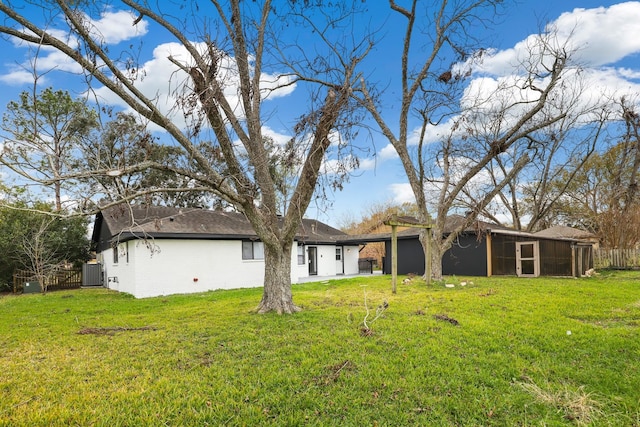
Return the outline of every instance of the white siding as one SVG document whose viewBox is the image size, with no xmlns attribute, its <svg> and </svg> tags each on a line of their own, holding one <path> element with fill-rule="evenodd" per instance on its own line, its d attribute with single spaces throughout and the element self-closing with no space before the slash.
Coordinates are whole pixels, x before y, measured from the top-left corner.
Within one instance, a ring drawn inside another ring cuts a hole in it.
<svg viewBox="0 0 640 427">
<path fill-rule="evenodd" d="M 344 275 L 358 274 L 358 259 L 359 255 L 358 250 L 358 246 L 343 246 L 344 272 L 339 272 L 337 268 L 336 257 L 336 245 L 307 245 L 317 247 L 317 276 L 332 276 L 343 273 Z M 308 260 L 308 253 L 305 249 L 306 264 L 303 266 L 299 266 L 299 273 L 298 278 L 309 277 Z"/>
<path fill-rule="evenodd" d="M 297 283 L 300 277 L 308 277 L 308 255 L 306 250 L 306 246 L 302 245 L 304 257 L 304 261 L 302 264 L 298 264 L 298 243 L 294 241 L 292 248 L 291 279 L 292 283 Z"/>
<path fill-rule="evenodd" d="M 142 241 L 129 241 L 129 264 L 120 259 L 117 266 L 111 262 L 106 266 L 107 276 L 113 278 L 108 287 L 124 292 L 130 293 L 139 298 L 182 293 L 191 293 L 212 290 L 262 286 L 264 281 L 264 260 L 242 260 L 242 241 L 176 240 L 153 240 L 157 250 L 152 253 Z M 104 259 L 110 261 L 109 254 L 105 252 Z"/>
<path fill-rule="evenodd" d="M 304 254 L 304 264 L 298 264 L 297 257 L 297 247 L 296 249 L 297 241 L 294 244 L 294 250 L 291 252 L 295 252 L 296 257 L 293 257 L 292 270 L 292 283 L 297 283 L 299 278 L 304 278 L 309 277 L 309 262 L 308 249 L 309 245 L 302 245 L 303 250 Z"/>
<path fill-rule="evenodd" d="M 264 260 L 242 260 L 242 242 L 238 240 L 166 240 L 158 239 L 150 242 L 157 249 L 152 252 L 143 241 L 131 241 L 119 244 L 119 257 L 117 265 L 113 263 L 112 249 L 108 249 L 98 255 L 102 261 L 105 278 L 105 286 L 118 291 L 129 293 L 138 298 L 175 294 L 202 292 L 209 290 L 264 286 Z M 336 274 L 335 245 L 318 245 L 318 276 L 331 276 Z M 308 277 L 308 254 L 305 247 L 305 264 L 298 265 L 297 243 L 294 243 L 291 256 L 291 282 L 296 283 L 300 277 Z M 344 274 L 358 274 L 358 246 L 344 246 Z M 128 263 L 126 252 L 128 247 Z"/>
<path fill-rule="evenodd" d="M 359 246 L 344 246 L 343 254 L 344 260 L 344 274 L 349 275 L 358 274 L 359 272 L 358 264 L 359 254 Z"/>
<path fill-rule="evenodd" d="M 317 270 L 318 276 L 328 276 L 336 274 L 335 263 L 335 246 L 326 246 L 317 246 L 317 256 L 318 260 L 317 265 L 318 266 Z"/>
<path fill-rule="evenodd" d="M 135 242 L 124 242 L 117 245 L 118 257 L 118 263 L 114 263 L 114 258 L 113 253 L 115 249 L 108 249 L 101 254 L 103 262 L 105 286 L 112 289 L 133 294 L 133 289 L 129 289 L 128 284 L 135 283 L 135 268 L 134 253 L 131 249 L 135 244 Z"/>
</svg>

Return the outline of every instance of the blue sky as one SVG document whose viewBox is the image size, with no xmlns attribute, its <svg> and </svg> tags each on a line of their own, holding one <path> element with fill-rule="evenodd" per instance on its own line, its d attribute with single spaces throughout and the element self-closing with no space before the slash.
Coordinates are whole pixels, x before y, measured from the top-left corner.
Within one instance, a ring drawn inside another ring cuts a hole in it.
<svg viewBox="0 0 640 427">
<path fill-rule="evenodd" d="M 494 55 L 483 65 L 497 75 L 505 69 L 507 63 L 517 55 L 519 44 L 550 22 L 555 23 L 561 33 L 571 32 L 580 50 L 584 64 L 589 68 L 597 85 L 640 93 L 640 2 L 590 1 L 557 0 L 552 2 L 524 0 L 510 3 L 497 23 L 489 28 L 472 29 L 494 50 Z M 327 210 L 317 210 L 313 204 L 306 214 L 337 226 L 347 219 L 357 219 L 367 207 L 375 203 L 412 201 L 412 197 L 401 166 L 384 138 L 373 134 L 374 146 L 367 152 L 362 152 L 361 165 L 341 191 L 332 193 L 332 206 Z M 143 21 L 138 27 L 131 27 L 131 17 L 114 8 L 109 15 L 105 15 L 100 25 L 104 36 L 115 44 L 145 41 L 141 58 L 148 70 L 158 71 L 166 68 L 163 58 L 172 47 L 156 36 L 153 26 Z M 32 88 L 32 79 L 26 71 L 28 52 L 27 48 L 5 41 L 0 41 L 3 54 L 0 64 L 0 111 L 11 100 L 17 99 L 19 92 Z M 274 113 L 267 125 L 269 133 L 277 140 L 286 140 L 293 119 L 299 111 L 295 107 L 297 101 L 305 96 L 297 87 L 286 91 L 280 91 L 270 106 Z M 74 66 L 55 53 L 43 52 L 38 67 L 58 70 L 44 75 L 40 88 L 52 86 L 56 89 L 66 89 L 78 94 L 83 90 L 80 82 L 71 75 L 59 71 L 74 70 Z M 400 41 L 401 35 L 385 27 L 385 41 L 368 61 L 372 71 L 391 80 L 400 69 L 398 49 L 389 49 Z M 168 72 L 153 72 L 145 79 L 146 91 L 167 91 Z M 387 6 L 376 1 L 368 3 L 379 21 L 385 20 Z M 119 101 L 106 92 L 103 96 L 108 103 L 119 106 Z"/>
</svg>

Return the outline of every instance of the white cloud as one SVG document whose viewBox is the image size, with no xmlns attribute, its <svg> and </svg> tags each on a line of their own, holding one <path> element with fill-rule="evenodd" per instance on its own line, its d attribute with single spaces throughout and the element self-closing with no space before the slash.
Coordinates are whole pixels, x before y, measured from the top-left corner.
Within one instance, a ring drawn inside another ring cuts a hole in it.
<svg viewBox="0 0 640 427">
<path fill-rule="evenodd" d="M 579 49 L 579 56 L 587 65 L 600 66 L 614 63 L 629 55 L 640 52 L 640 40 L 637 36 L 640 32 L 640 2 L 633 1 L 613 5 L 607 8 L 601 7 L 590 9 L 578 8 L 570 12 L 563 13 L 558 19 L 551 24 L 550 28 L 556 28 L 560 37 L 571 40 L 573 45 Z"/>
<path fill-rule="evenodd" d="M 618 99 L 625 93 L 640 93 L 640 74 L 640 70 L 629 68 L 602 67 L 640 51 L 640 39 L 632 36 L 640 33 L 640 20 L 634 18 L 640 15 L 640 2 L 631 2 L 605 8 L 589 9 L 577 9 L 562 15 L 547 28 L 556 30 L 555 38 L 548 41 L 555 46 L 565 45 L 570 49 L 576 49 L 577 63 L 585 67 L 579 72 L 575 69 L 569 69 L 561 81 L 558 95 L 566 102 L 578 103 L 582 108 L 575 111 L 583 111 L 609 99 Z M 476 113 L 489 112 L 509 106 L 508 114 L 503 117 L 505 127 L 519 118 L 528 101 L 537 99 L 539 92 L 520 89 L 526 87 L 522 73 L 522 62 L 533 52 L 538 53 L 539 35 L 531 35 L 509 49 L 487 51 L 468 86 L 461 101 L 461 107 L 466 108 L 473 106 Z M 441 141 L 454 131 L 454 124 L 461 117 L 453 117 L 437 126 L 428 126 L 421 142 L 427 144 Z M 395 184 L 390 187 L 398 201 L 414 201 L 409 184 Z M 375 160 L 379 162 L 398 158 L 393 145 L 389 144 L 379 150 Z M 488 181 L 486 174 L 481 173 L 470 182 L 472 188 L 482 188 Z M 417 127 L 408 136 L 408 144 L 415 146 L 420 142 L 421 128 Z M 367 159 L 361 163 L 361 169 L 374 167 L 374 159 Z M 476 114 L 476 120 L 485 117 L 490 120 L 490 115 Z M 542 87 L 545 83 L 544 78 L 536 83 Z M 437 187 L 424 191 L 437 192 Z"/>
<path fill-rule="evenodd" d="M 640 70 L 635 70 L 627 68 L 618 68 L 618 72 L 623 78 L 628 79 L 640 79 Z"/>
<path fill-rule="evenodd" d="M 46 54 L 38 57 L 34 64 L 37 68 L 37 70 L 47 72 L 51 70 L 71 72 L 72 73 L 82 73 L 82 67 L 66 55 L 58 51 L 53 51 L 43 50 Z"/>
<path fill-rule="evenodd" d="M 370 158 L 360 159 L 359 164 L 358 170 L 361 171 L 370 170 L 374 170 L 378 164 L 378 160 L 374 157 Z"/>
<path fill-rule="evenodd" d="M 374 158 L 361 159 L 359 170 L 373 170 L 377 164 L 390 160 L 394 160 L 399 158 L 396 149 L 389 143 L 379 150 Z M 437 126 L 429 125 L 425 132 L 423 144 L 428 144 L 440 141 L 449 133 L 450 133 L 454 122 L 450 120 Z M 417 127 L 408 136 L 407 141 L 409 146 L 415 146 L 419 144 L 420 140 L 421 128 Z"/>
<path fill-rule="evenodd" d="M 389 144 L 379 150 L 375 156 L 364 158 L 359 158 L 359 164 L 357 170 L 362 171 L 374 170 L 383 163 L 388 160 L 398 159 L 397 153 L 393 145 Z"/>
<path fill-rule="evenodd" d="M 134 21 L 138 18 L 133 13 L 125 11 L 120 11 L 112 12 L 108 11 L 102 13 L 100 19 L 96 20 L 89 20 L 95 29 L 94 34 L 97 39 L 102 40 L 108 44 L 116 44 L 126 40 L 145 35 L 148 31 L 148 22 L 143 19 L 133 25 Z"/>
<path fill-rule="evenodd" d="M 272 129 L 268 126 L 262 126 L 262 134 L 269 137 L 273 139 L 276 144 L 281 146 L 287 143 L 291 139 L 291 135 L 284 134 L 276 131 Z"/>
<path fill-rule="evenodd" d="M 173 76 L 177 68 L 166 58 L 173 54 L 177 59 L 181 59 L 179 54 L 174 52 L 174 50 L 182 52 L 180 44 L 174 43 L 166 43 L 158 46 L 152 52 L 153 59 L 146 62 L 137 70 L 138 78 L 135 83 L 136 88 L 139 90 L 147 97 L 155 100 L 158 107 L 165 111 L 172 109 L 176 102 L 172 92 L 176 89 L 170 86 L 170 82 L 181 84 L 181 81 L 176 82 L 176 76 Z M 101 100 L 110 105 L 115 105 L 125 108 L 129 106 L 118 96 L 105 87 L 101 87 L 95 91 Z M 186 75 L 180 74 L 181 79 L 186 79 Z"/>
<path fill-rule="evenodd" d="M 17 85 L 27 83 L 34 83 L 33 73 L 34 68 L 38 73 L 39 83 L 45 84 L 47 80 L 46 73 L 53 70 L 77 73 L 82 71 L 80 66 L 66 55 L 49 46 L 37 45 L 15 38 L 11 40 L 16 49 L 26 49 L 25 60 L 19 64 L 14 63 L 8 64 L 9 73 L 0 76 L 0 80 L 13 85 Z M 55 37 L 67 42 L 69 46 L 75 49 L 78 45 L 77 41 L 73 40 L 69 40 L 68 34 L 60 30 L 52 29 L 48 31 Z"/>
<path fill-rule="evenodd" d="M 413 192 L 409 183 L 393 183 L 388 186 L 388 188 L 392 194 L 391 199 L 396 204 L 411 203 L 415 203 L 415 198 Z"/>
<path fill-rule="evenodd" d="M 580 8 L 564 13 L 546 27 L 546 31 L 553 36 L 549 42 L 556 47 L 564 46 L 570 51 L 575 51 L 573 61 L 587 67 L 599 67 L 612 64 L 629 56 L 640 52 L 640 38 L 635 36 L 640 33 L 640 2 L 627 2 L 610 6 L 590 9 Z M 487 50 L 480 63 L 473 67 L 477 71 L 497 76 L 509 74 L 534 52 L 540 53 L 540 35 L 530 35 L 512 48 L 501 50 Z M 457 66 L 465 69 L 470 63 Z"/>
<path fill-rule="evenodd" d="M 452 120 L 449 120 L 437 126 L 428 125 L 425 131 L 423 142 L 423 144 L 428 144 L 440 141 L 444 138 L 451 132 L 453 124 Z M 409 135 L 407 141 L 409 145 L 418 145 L 420 142 L 421 133 L 422 131 L 420 127 L 413 130 Z"/>
<path fill-rule="evenodd" d="M 295 90 L 296 86 L 295 84 L 290 84 L 292 80 L 288 76 L 269 74 L 264 73 L 261 77 L 261 91 L 264 100 L 271 100 L 277 98 L 286 96 L 290 94 Z"/>
<path fill-rule="evenodd" d="M 10 85 L 18 85 L 30 83 L 33 83 L 34 78 L 32 73 L 26 70 L 20 68 L 16 68 L 7 74 L 0 75 L 0 81 Z M 41 78 L 39 82 L 46 83 L 45 79 Z"/>
<path fill-rule="evenodd" d="M 33 83 L 33 76 L 28 72 L 21 72 L 21 70 L 31 70 L 35 67 L 41 75 L 52 70 L 76 73 L 82 72 L 82 68 L 74 61 L 64 54 L 51 47 L 29 43 L 14 37 L 12 42 L 16 48 L 28 48 L 27 60 L 17 67 L 14 65 L 10 66 L 11 72 L 0 76 L 0 80 L 13 84 Z M 117 12 L 104 12 L 98 20 L 93 20 L 87 17 L 87 25 L 96 39 L 110 45 L 144 35 L 148 32 L 148 23 L 143 20 L 133 26 L 136 16 L 129 12 L 119 11 Z M 75 49 L 79 44 L 77 40 L 69 37 L 68 31 L 52 28 L 47 28 L 48 33 L 65 42 L 70 47 Z M 44 78 L 40 77 L 40 81 L 42 84 Z"/>
<path fill-rule="evenodd" d="M 640 82 L 632 81 L 640 77 L 640 70 L 632 71 L 628 69 L 622 69 L 608 67 L 604 68 L 584 70 L 585 86 L 585 93 L 595 94 L 600 93 L 611 95 L 622 92 L 638 93 L 640 90 Z"/>
<path fill-rule="evenodd" d="M 151 59 L 143 63 L 134 75 L 136 88 L 154 102 L 161 111 L 171 117 L 180 128 L 186 128 L 186 122 L 182 111 L 178 111 L 178 101 L 185 83 L 190 84 L 189 77 L 168 60 L 169 55 L 185 64 L 190 64 L 194 62 L 185 48 L 179 43 L 162 43 L 153 49 Z M 65 55 L 49 47 L 36 46 L 14 38 L 13 42 L 16 47 L 28 49 L 28 60 L 19 66 L 12 66 L 10 73 L 0 76 L 0 80 L 12 84 L 20 84 L 33 82 L 33 78 L 29 73 L 34 64 L 41 73 L 53 70 L 82 73 L 81 67 Z M 87 23 L 95 39 L 108 45 L 115 45 L 121 42 L 146 35 L 150 29 L 147 20 L 142 19 L 133 25 L 137 18 L 133 13 L 126 11 L 106 11 L 97 19 L 93 20 L 87 17 Z M 273 99 L 291 94 L 296 87 L 288 76 L 264 73 L 260 78 L 263 99 Z M 237 70 L 233 58 L 223 57 L 219 69 L 226 82 L 224 91 L 230 105 L 236 109 L 238 115 L 242 115 L 237 90 Z M 131 111 L 125 102 L 106 88 L 97 88 L 96 93 L 102 102 Z M 69 46 L 74 47 L 78 46 L 78 40 L 68 38 L 68 32 L 58 29 L 48 29 L 49 33 L 62 40 L 66 40 Z M 194 45 L 202 52 L 206 52 L 206 46 L 202 43 Z M 35 49 L 39 50 L 37 61 L 32 60 Z M 115 48 L 112 48 L 112 54 L 117 55 Z"/>
<path fill-rule="evenodd" d="M 635 73 L 628 69 L 619 69 L 611 67 L 600 67 L 602 68 L 567 69 L 554 90 L 544 108 L 549 113 L 556 114 L 562 109 L 568 111 L 568 119 L 565 123 L 574 126 L 589 122 L 613 105 L 611 100 L 618 101 L 624 96 L 627 100 L 635 99 L 640 90 L 640 81 L 629 79 Z M 527 77 L 515 73 L 502 76 L 480 76 L 470 81 L 461 100 L 461 105 L 473 119 L 470 123 L 475 130 L 492 130 L 503 129 L 511 127 L 520 119 L 525 111 L 530 109 L 539 96 L 538 92 L 528 89 Z M 533 82 L 538 87 L 546 87 L 548 79 L 544 78 Z M 499 113 L 500 121 L 496 121 Z"/>
<path fill-rule="evenodd" d="M 181 95 L 191 86 L 190 77 L 169 60 L 169 57 L 186 65 L 192 65 L 194 61 L 184 46 L 178 43 L 164 43 L 157 46 L 153 51 L 151 59 L 141 65 L 137 72 L 139 77 L 135 82 L 136 88 L 148 98 L 153 100 L 162 113 L 171 118 L 178 127 L 185 129 L 187 125 L 182 111 L 180 111 L 179 102 Z M 220 77 L 224 84 L 223 91 L 229 104 L 239 116 L 243 114 L 241 110 L 237 70 L 234 59 L 229 57 L 223 57 L 219 69 Z M 263 94 L 268 99 L 285 96 L 295 90 L 295 84 L 290 84 L 289 78 L 284 76 L 264 75 L 261 78 Z M 105 87 L 95 90 L 101 99 L 108 104 L 128 108 L 123 100 L 118 96 Z M 194 46 L 203 53 L 206 49 L 206 44 L 200 43 Z"/>
<path fill-rule="evenodd" d="M 66 42 L 69 46 L 75 49 L 78 45 L 77 40 L 69 38 L 69 32 L 64 30 L 53 28 L 47 28 L 47 33 L 54 37 Z M 34 44 L 15 37 L 9 39 L 15 48 L 28 48 L 45 49 L 54 50 L 51 48 L 46 46 Z M 24 32 L 32 35 L 34 34 L 25 28 L 21 28 Z"/>
<path fill-rule="evenodd" d="M 529 87 L 525 65 L 529 68 L 534 67 L 543 76 L 548 73 L 543 69 L 553 61 L 552 50 L 563 47 L 571 53 L 571 60 L 549 104 L 544 108 L 552 111 L 561 104 L 573 106 L 573 113 L 590 110 L 600 112 L 603 105 L 615 99 L 640 93 L 640 68 L 615 68 L 615 62 L 640 53 L 640 38 L 634 36 L 640 32 L 640 2 L 628 2 L 611 6 L 589 9 L 580 8 L 563 14 L 547 26 L 548 33 L 544 35 L 533 34 L 516 43 L 513 47 L 501 50 L 489 49 L 463 64 L 454 65 L 454 70 L 463 75 L 470 67 L 474 72 L 460 102 L 462 109 L 473 112 L 473 124 L 488 128 L 495 127 L 492 122 L 497 111 L 507 112 L 501 118 L 503 127 L 509 126 L 521 117 L 523 111 L 529 107 L 528 102 L 538 99 L 539 93 L 530 89 L 522 89 Z M 453 117 L 446 122 L 426 129 L 423 143 L 437 142 L 450 135 L 460 117 Z M 409 145 L 417 145 L 420 137 L 420 128 L 415 128 L 408 138 Z M 533 83 L 539 87 L 546 87 L 546 77 L 542 77 Z"/>
<path fill-rule="evenodd" d="M 390 159 L 394 159 L 398 158 L 398 156 L 397 152 L 393 146 L 392 144 L 388 144 L 379 151 L 377 155 L 378 157 L 381 161 Z"/>
</svg>

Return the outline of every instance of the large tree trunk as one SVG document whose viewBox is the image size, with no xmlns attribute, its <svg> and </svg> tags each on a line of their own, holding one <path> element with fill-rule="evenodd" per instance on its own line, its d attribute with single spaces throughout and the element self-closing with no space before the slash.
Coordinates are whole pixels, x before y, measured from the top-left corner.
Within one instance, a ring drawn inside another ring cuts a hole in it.
<svg viewBox="0 0 640 427">
<path fill-rule="evenodd" d="M 290 314 L 302 310 L 294 304 L 292 299 L 291 282 L 291 253 L 292 241 L 282 245 L 272 245 L 265 242 L 264 246 L 265 254 L 265 266 L 264 287 L 262 299 L 256 310 L 259 314 L 274 311 L 280 314 Z"/>
<path fill-rule="evenodd" d="M 419 238 L 425 258 L 425 272 L 424 279 L 427 280 L 427 269 L 430 261 L 431 271 L 430 278 L 434 280 L 442 280 L 442 257 L 445 251 L 443 250 L 442 239 L 434 236 L 440 236 L 443 234 L 436 228 L 429 230 L 426 232 L 431 234 L 431 238 L 427 237 L 426 233 L 421 233 Z"/>
<path fill-rule="evenodd" d="M 432 279 L 437 280 L 442 280 L 442 262 L 443 252 L 441 247 L 437 242 L 432 242 L 431 247 L 431 271 Z"/>
</svg>

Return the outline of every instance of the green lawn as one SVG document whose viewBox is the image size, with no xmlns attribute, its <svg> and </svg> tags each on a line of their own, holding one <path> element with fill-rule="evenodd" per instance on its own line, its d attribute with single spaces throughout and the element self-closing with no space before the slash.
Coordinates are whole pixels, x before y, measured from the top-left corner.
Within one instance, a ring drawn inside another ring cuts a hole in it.
<svg viewBox="0 0 640 427">
<path fill-rule="evenodd" d="M 292 316 L 258 315 L 251 312 L 260 300 L 261 288 L 137 300 L 105 289 L 52 292 L 48 294 L 0 297 L 0 426 L 185 426 L 228 425 L 445 426 L 640 425 L 640 272 L 618 272 L 582 279 L 473 278 L 473 283 L 461 288 L 461 278 L 447 279 L 458 286 L 426 285 L 418 280 L 398 285 L 398 294 L 392 295 L 388 276 L 294 285 L 294 301 L 305 310 Z M 362 322 L 366 314 L 365 293 L 370 312 L 368 323 L 372 333 L 364 334 Z M 378 306 L 387 300 L 388 306 L 381 317 L 371 323 Z"/>
</svg>

